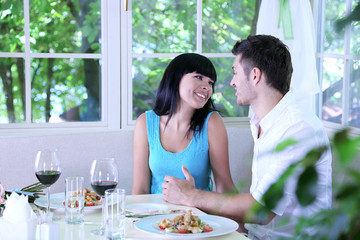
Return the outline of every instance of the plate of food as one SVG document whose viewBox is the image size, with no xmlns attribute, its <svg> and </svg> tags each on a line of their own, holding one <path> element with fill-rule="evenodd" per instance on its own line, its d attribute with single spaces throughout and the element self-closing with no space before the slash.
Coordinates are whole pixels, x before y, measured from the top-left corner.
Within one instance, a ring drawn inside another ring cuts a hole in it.
<svg viewBox="0 0 360 240">
<path fill-rule="evenodd" d="M 138 229 L 145 232 L 157 234 L 164 235 L 168 238 L 191 239 L 203 238 L 224 235 L 232 232 L 238 230 L 238 224 L 234 221 L 230 219 L 223 217 L 211 215 L 193 215 L 191 210 L 187 210 L 186 214 L 174 214 L 158 215 L 144 218 L 136 222 L 135 225 Z"/>
<path fill-rule="evenodd" d="M 97 209 L 102 207 L 102 202 L 101 197 L 94 192 L 87 188 L 85 188 L 85 202 L 84 204 L 85 208 L 83 209 Z M 50 199 L 50 208 L 53 209 L 59 209 L 64 208 L 65 194 L 64 192 L 60 193 L 51 194 Z M 47 201 L 46 197 L 40 197 L 35 200 L 34 203 L 35 204 L 40 207 L 47 207 Z"/>
</svg>

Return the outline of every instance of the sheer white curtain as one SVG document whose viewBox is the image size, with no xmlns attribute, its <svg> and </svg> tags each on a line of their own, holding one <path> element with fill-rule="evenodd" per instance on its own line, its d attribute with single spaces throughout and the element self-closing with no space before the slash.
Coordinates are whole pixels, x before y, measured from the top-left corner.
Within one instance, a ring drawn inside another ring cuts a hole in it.
<svg viewBox="0 0 360 240">
<path fill-rule="evenodd" d="M 288 46 L 292 57 L 293 71 L 291 84 L 291 88 L 296 98 L 315 112 L 315 94 L 319 92 L 318 75 L 317 75 L 315 55 L 316 51 L 316 44 L 314 24 L 310 2 L 307 0 L 263 0 L 260 7 L 257 25 L 257 34 L 263 34 L 272 35 L 280 39 Z M 280 8 L 281 8 L 283 20 L 279 22 L 279 18 Z M 286 3 L 289 8 L 287 11 L 286 7 Z"/>
</svg>

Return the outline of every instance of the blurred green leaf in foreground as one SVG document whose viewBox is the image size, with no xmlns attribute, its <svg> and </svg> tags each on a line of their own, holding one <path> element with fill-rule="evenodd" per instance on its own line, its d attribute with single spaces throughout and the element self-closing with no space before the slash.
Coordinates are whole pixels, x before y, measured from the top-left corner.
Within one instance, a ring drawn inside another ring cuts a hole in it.
<svg viewBox="0 0 360 240">
<path fill-rule="evenodd" d="M 353 168 L 351 164 L 357 156 L 359 158 L 360 142 L 360 136 L 356 137 L 350 137 L 348 128 L 334 134 L 331 144 L 333 156 L 333 161 L 339 161 L 340 168 L 334 170 L 345 176 L 344 181 L 333 181 L 333 194 L 334 198 L 332 208 L 322 210 L 310 218 L 299 218 L 295 232 L 294 239 L 360 239 L 360 175 L 359 168 Z M 313 203 L 316 198 L 316 186 L 319 178 L 315 166 L 316 162 L 327 148 L 323 145 L 310 150 L 301 160 L 290 165 L 274 184 L 272 184 L 263 196 L 262 204 L 256 203 L 247 216 L 247 220 L 254 220 L 266 222 L 269 212 L 276 207 L 276 204 L 280 201 L 284 194 L 284 188 L 287 180 L 293 176 L 297 179 L 296 196 L 300 204 L 305 207 Z M 278 152 L 289 146 L 293 146 L 301 142 L 297 142 L 293 140 L 286 140 L 276 147 Z M 315 230 L 315 235 L 309 235 L 308 229 Z"/>
</svg>

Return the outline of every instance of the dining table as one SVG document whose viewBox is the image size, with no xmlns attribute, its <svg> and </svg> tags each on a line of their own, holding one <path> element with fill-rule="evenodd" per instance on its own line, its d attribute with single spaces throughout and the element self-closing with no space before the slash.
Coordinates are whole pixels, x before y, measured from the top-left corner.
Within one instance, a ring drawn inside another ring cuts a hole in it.
<svg viewBox="0 0 360 240">
<path fill-rule="evenodd" d="M 103 236 L 94 235 L 90 232 L 100 227 L 102 220 L 102 212 L 101 208 L 91 209 L 85 209 L 84 214 L 84 222 L 79 224 L 69 224 L 65 222 L 65 212 L 64 208 L 52 209 L 55 218 L 51 224 L 56 227 L 57 234 L 56 239 L 63 240 L 100 240 L 107 239 Z M 126 205 L 130 206 L 142 204 L 146 205 L 147 204 L 159 205 L 163 206 L 167 209 L 166 213 L 185 212 L 191 210 L 194 215 L 198 215 L 201 220 L 201 216 L 206 216 L 207 214 L 199 209 L 192 207 L 171 204 L 163 200 L 161 194 L 146 194 L 142 195 L 126 195 Z M 126 217 L 125 232 L 125 239 L 130 240 L 145 240 L 170 239 L 168 234 L 153 233 L 141 230 L 136 227 L 136 222 L 146 218 L 142 218 L 130 216 Z M 235 230 L 223 235 L 204 237 L 202 236 L 198 237 L 202 239 L 225 240 L 244 240 L 249 239 Z M 184 239 L 180 236 L 179 238 L 175 237 L 171 237 L 171 239 Z M 35 204 L 34 204 L 34 208 L 41 208 Z M 194 235 L 193 239 L 197 239 Z"/>
</svg>

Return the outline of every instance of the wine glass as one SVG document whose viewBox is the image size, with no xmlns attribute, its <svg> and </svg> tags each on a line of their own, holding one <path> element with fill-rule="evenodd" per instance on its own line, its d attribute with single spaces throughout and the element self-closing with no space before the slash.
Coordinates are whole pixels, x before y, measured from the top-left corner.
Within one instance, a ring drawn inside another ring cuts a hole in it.
<svg viewBox="0 0 360 240">
<path fill-rule="evenodd" d="M 46 217 L 46 221 L 51 221 L 52 217 L 50 210 L 50 186 L 56 182 L 59 178 L 61 173 L 61 163 L 58 157 L 56 149 L 52 150 L 53 149 L 44 149 L 46 150 L 41 150 L 37 152 L 35 163 L 35 174 L 38 180 L 43 184 L 47 186 L 47 198 Z"/>
<path fill-rule="evenodd" d="M 104 210 L 105 212 L 104 202 L 105 190 L 112 189 L 116 187 L 118 183 L 118 170 L 114 158 L 104 158 L 99 160 L 94 160 L 92 163 L 90 172 L 91 176 L 91 185 L 94 190 L 97 194 L 101 196 L 102 202 L 102 223 L 100 229 L 95 230 L 91 231 L 92 234 L 97 235 L 104 235 L 105 215 Z"/>
</svg>

